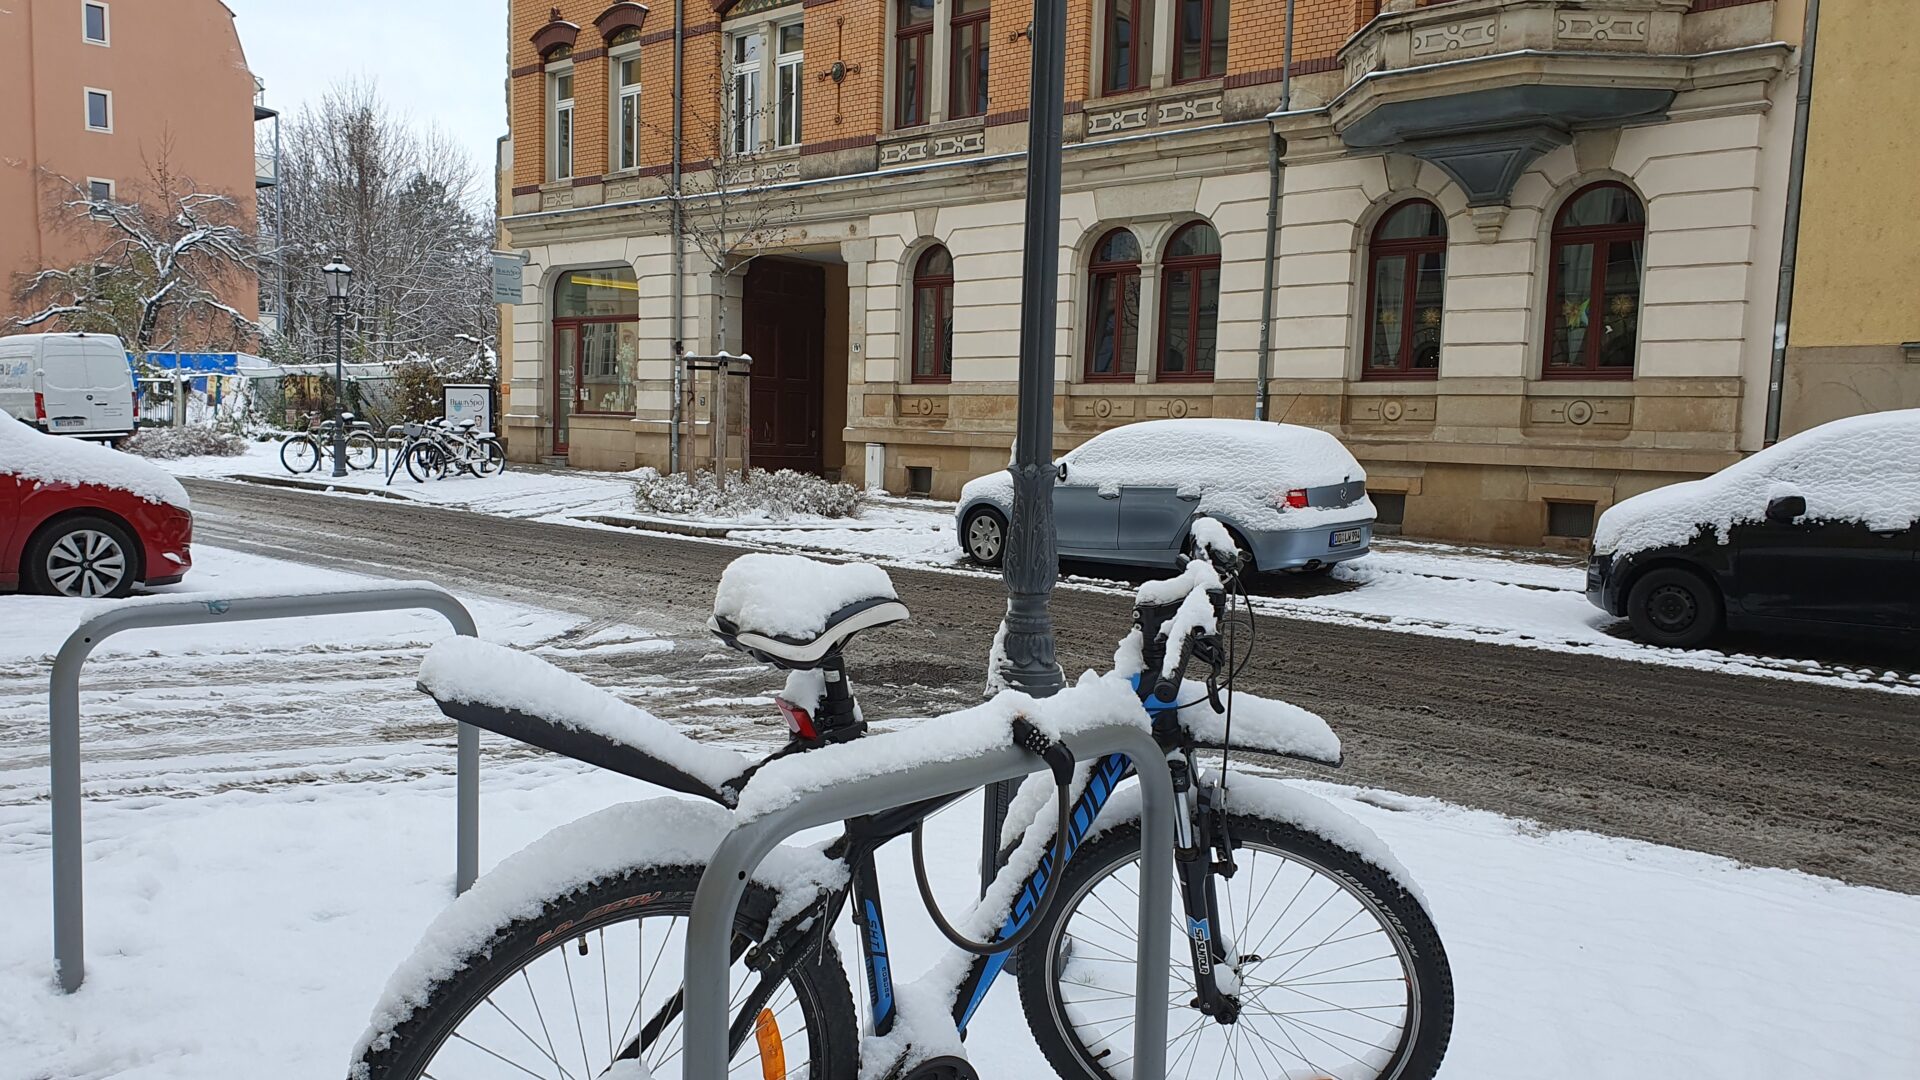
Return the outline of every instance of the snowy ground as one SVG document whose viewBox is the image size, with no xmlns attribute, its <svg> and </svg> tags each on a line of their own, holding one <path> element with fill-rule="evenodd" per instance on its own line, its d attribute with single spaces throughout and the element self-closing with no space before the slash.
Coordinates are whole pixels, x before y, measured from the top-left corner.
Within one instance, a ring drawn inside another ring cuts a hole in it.
<svg viewBox="0 0 1920 1080">
<path fill-rule="evenodd" d="M 1586 602 L 1583 565 L 1575 558 L 1382 537 L 1370 555 L 1338 567 L 1331 581 L 1318 585 L 1285 580 L 1267 583 L 1255 604 L 1273 614 L 1558 651 L 1595 653 L 1633 661 L 1786 679 L 1867 686 L 1898 693 L 1920 693 L 1920 670 L 1884 663 L 1835 660 L 1851 650 L 1825 650 L 1816 655 L 1793 643 L 1764 643 L 1762 652 L 1660 649 L 1628 638 L 1624 620 L 1614 619 Z M 742 545 L 867 558 L 884 564 L 944 569 L 959 573 L 990 573 L 965 563 L 954 535 L 952 503 L 881 496 L 854 522 L 701 522 L 713 526 L 744 525 L 726 536 Z M 590 519 L 632 515 L 631 483 L 616 474 L 560 470 L 511 470 L 501 477 L 452 479 L 421 486 L 402 475 L 389 487 L 377 473 L 356 474 L 341 483 L 342 495 L 373 488 L 449 508 L 596 528 L 621 527 Z M 243 458 L 201 458 L 157 462 L 183 476 L 285 476 L 275 444 L 254 444 Z M 1132 585 L 1092 564 L 1069 565 L 1067 587 L 1130 590 Z M 333 482 L 315 473 L 304 479 Z"/>
<path fill-rule="evenodd" d="M 450 895 L 454 818 L 449 725 L 411 686 L 422 645 L 448 632 L 430 616 L 345 616 L 220 632 L 133 632 L 110 644 L 84 680 L 89 984 L 75 997 L 52 990 L 45 748 L 45 658 L 92 604 L 0 596 L 0 912 L 0 1080 L 58 1077 L 221 1078 L 254 1075 L 337 1077 L 384 979 Z M 1920 1075 L 1920 899 L 1636 842 L 1570 832 L 1398 795 L 1311 784 L 1389 841 L 1428 892 L 1454 965 L 1461 1008 L 1444 1077 L 1483 1080 L 1592 1077 L 1889 1080 Z M 760 703 L 778 675 L 635 625 L 577 619 L 474 597 L 484 636 L 528 647 L 690 724 L 721 743 L 764 749 L 778 727 Z M 488 739 L 483 784 L 483 863 L 494 863 L 548 829 L 605 805 L 655 794 L 643 785 Z M 350 576 L 204 547 L 185 592 L 352 582 Z M 990 999 L 972 1052 L 989 1078 L 1044 1076 L 1009 982 Z M 885 865 L 899 970 L 911 975 L 931 960 L 937 938 L 917 909 L 903 851 L 888 851 Z M 953 904 L 969 892 L 978 812 L 961 805 L 933 823 L 939 893 Z"/>
</svg>

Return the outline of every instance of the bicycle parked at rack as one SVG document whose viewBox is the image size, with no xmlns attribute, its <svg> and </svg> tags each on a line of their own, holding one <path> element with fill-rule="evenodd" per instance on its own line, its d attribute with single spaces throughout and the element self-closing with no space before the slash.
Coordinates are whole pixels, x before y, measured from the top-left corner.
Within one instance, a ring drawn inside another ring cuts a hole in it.
<svg viewBox="0 0 1920 1080">
<path fill-rule="evenodd" d="M 288 435 L 282 442 L 280 457 L 284 467 L 291 473 L 298 474 L 310 472 L 332 457 L 335 421 L 331 419 L 322 420 L 317 412 L 306 415 L 307 430 Z M 356 419 L 351 412 L 344 415 L 348 423 L 346 438 L 346 463 L 351 470 L 370 470 L 376 465 L 380 446 L 372 433 L 372 424 Z"/>
<path fill-rule="evenodd" d="M 1174 774 L 1177 900 L 1167 1076 L 1427 1080 L 1437 1071 L 1451 1035 L 1453 992 L 1448 960 L 1427 912 L 1404 872 L 1367 829 L 1301 790 L 1226 767 L 1236 748 L 1338 765 L 1338 742 L 1315 716 L 1232 689 L 1254 621 L 1232 616 L 1240 561 L 1223 527 L 1195 525 L 1206 551 L 1173 580 L 1143 586 L 1106 692 L 1135 695 Z M 1124 798 L 1133 763 L 1120 753 L 1074 768 L 1071 753 L 1016 718 L 1014 741 L 1047 761 L 1014 801 L 1003 851 L 1028 855 L 1004 917 L 993 941 L 971 941 L 940 914 L 923 866 L 922 823 L 965 795 L 939 797 L 847 821 L 839 837 L 800 852 L 835 869 L 810 888 L 755 881 L 737 913 L 729 979 L 731 1076 L 972 1080 L 979 1074 L 960 1057 L 927 1058 L 889 1038 L 900 1018 L 874 855 L 887 842 L 911 834 L 921 895 L 940 933 L 969 956 L 949 997 L 923 997 L 902 1031 L 926 1034 L 931 999 L 962 1038 L 1012 954 L 1026 1020 L 1053 1070 L 1071 1080 L 1130 1080 L 1140 865 L 1139 800 Z M 683 854 L 631 861 L 650 842 L 644 816 L 599 845 L 560 830 L 495 872 L 522 889 L 556 881 L 545 901 L 503 903 L 486 880 L 450 908 L 389 986 L 351 1074 L 364 1080 L 504 1076 L 679 1077 L 683 946 L 701 863 Z M 709 620 L 725 644 L 790 672 L 780 703 L 791 738 L 758 763 L 686 737 L 663 722 L 532 657 L 471 640 L 434 647 L 420 681 L 449 717 L 731 808 L 770 762 L 867 737 L 847 678 L 843 650 L 857 633 L 907 619 L 891 587 L 851 588 L 876 568 L 788 560 L 760 591 Z M 817 591 L 852 597 L 805 635 L 768 613 Z M 856 1008 L 832 929 L 843 914 L 851 918 L 868 987 L 866 1023 Z M 889 1061 L 862 1063 L 862 1034 L 889 1054 Z M 1203 770 L 1202 753 L 1219 753 L 1218 769 Z"/>
<path fill-rule="evenodd" d="M 396 467 L 402 465 L 416 482 L 445 478 L 449 471 L 482 477 L 503 472 L 507 464 L 504 451 L 493 431 L 475 431 L 475 422 L 470 420 L 452 426 L 443 418 L 401 425 L 397 429 L 403 439 L 397 454 Z"/>
</svg>

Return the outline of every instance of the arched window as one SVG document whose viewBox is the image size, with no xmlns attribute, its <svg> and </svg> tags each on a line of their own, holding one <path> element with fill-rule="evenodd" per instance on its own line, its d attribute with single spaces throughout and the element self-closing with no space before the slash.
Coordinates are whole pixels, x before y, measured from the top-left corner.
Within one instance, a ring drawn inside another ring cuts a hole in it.
<svg viewBox="0 0 1920 1080">
<path fill-rule="evenodd" d="M 1444 216 L 1432 203 L 1417 199 L 1396 206 L 1376 225 L 1369 242 L 1369 329 L 1362 377 L 1434 377 L 1438 373 L 1446 270 L 1447 232 Z"/>
<path fill-rule="evenodd" d="M 904 128 L 929 123 L 929 86 L 932 74 L 929 66 L 934 14 L 934 0 L 896 0 L 895 65 L 895 127 Z"/>
<path fill-rule="evenodd" d="M 953 364 L 953 325 L 952 296 L 954 279 L 950 255 L 943 246 L 935 245 L 922 254 L 915 266 L 913 285 L 914 338 L 912 348 L 912 382 L 946 382 L 951 379 Z"/>
<path fill-rule="evenodd" d="M 1194 222 L 1183 227 L 1173 236 L 1162 262 L 1158 376 L 1165 380 L 1211 380 L 1214 374 L 1221 259 L 1218 234 L 1206 222 Z"/>
<path fill-rule="evenodd" d="M 1139 319 L 1140 263 L 1141 251 L 1136 237 L 1124 227 L 1107 232 L 1094 247 L 1089 268 L 1089 329 L 1084 374 L 1088 381 L 1132 381 L 1135 373 Z"/>
<path fill-rule="evenodd" d="M 1545 377 L 1631 377 L 1634 369 L 1645 254 L 1645 214 L 1641 202 L 1625 185 L 1604 181 L 1579 190 L 1561 209 L 1552 231 L 1547 306 Z"/>
</svg>

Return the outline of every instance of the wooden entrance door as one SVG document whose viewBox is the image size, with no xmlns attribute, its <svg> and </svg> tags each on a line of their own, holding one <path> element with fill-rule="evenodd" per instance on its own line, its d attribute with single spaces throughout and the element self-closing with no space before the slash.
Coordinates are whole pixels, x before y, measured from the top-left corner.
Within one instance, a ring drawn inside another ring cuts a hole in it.
<svg viewBox="0 0 1920 1080">
<path fill-rule="evenodd" d="M 785 468 L 817 474 L 821 471 L 825 327 L 825 273 L 821 267 L 783 260 L 761 258 L 749 266 L 744 289 L 745 324 L 742 335 L 743 349 L 752 357 L 751 382 L 752 465 L 770 470 Z"/>
</svg>

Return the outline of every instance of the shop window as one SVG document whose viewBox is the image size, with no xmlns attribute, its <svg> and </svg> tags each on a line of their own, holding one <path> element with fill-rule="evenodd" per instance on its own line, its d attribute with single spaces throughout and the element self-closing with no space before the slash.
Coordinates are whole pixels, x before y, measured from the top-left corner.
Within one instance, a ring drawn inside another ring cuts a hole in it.
<svg viewBox="0 0 1920 1080">
<path fill-rule="evenodd" d="M 554 385 L 557 448 L 566 447 L 567 416 L 585 414 L 632 415 L 634 407 L 634 382 L 638 351 L 638 284 L 631 266 L 566 272 L 559 279 L 553 301 Z"/>
<path fill-rule="evenodd" d="M 1553 538 L 1590 539 L 1593 534 L 1595 519 L 1595 504 L 1588 502 L 1557 502 L 1551 501 L 1546 503 L 1547 511 L 1546 535 Z"/>
<path fill-rule="evenodd" d="M 1393 209 L 1376 225 L 1369 242 L 1368 337 L 1362 374 L 1365 378 L 1432 378 L 1439 372 L 1448 237 L 1444 217 L 1432 203 L 1415 199 Z"/>
<path fill-rule="evenodd" d="M 1083 375 L 1087 381 L 1133 381 L 1135 373 L 1139 318 L 1141 249 L 1135 236 L 1124 227 L 1107 232 L 1094 247 L 1089 268 L 1089 332 Z"/>
<path fill-rule="evenodd" d="M 912 382 L 946 382 L 951 379 L 953 367 L 953 321 L 952 300 L 954 280 L 951 258 L 945 247 L 935 245 L 922 254 L 915 266 L 913 285 L 914 336 L 912 346 Z"/>
<path fill-rule="evenodd" d="M 1635 365 L 1645 258 L 1645 213 L 1640 200 L 1622 184 L 1605 182 L 1585 187 L 1566 202 L 1556 219 L 1551 236 L 1544 377 L 1631 378 Z"/>
<path fill-rule="evenodd" d="M 1210 380 L 1214 378 L 1221 260 L 1218 233 L 1206 222 L 1193 222 L 1175 234 L 1162 261 L 1158 377 L 1163 380 Z"/>
</svg>

